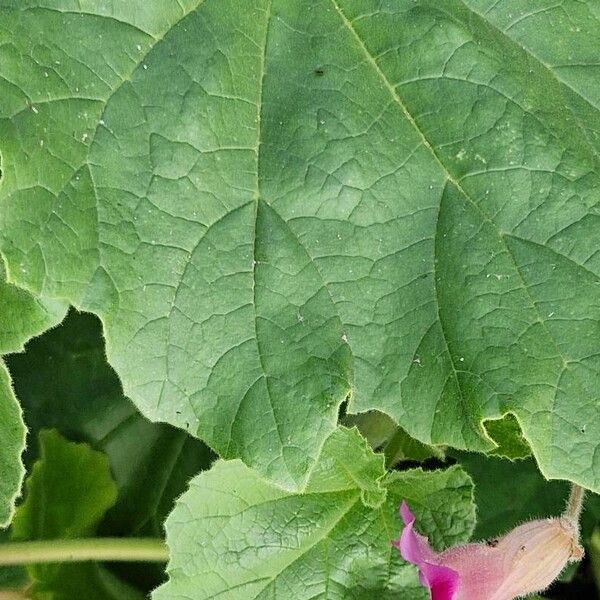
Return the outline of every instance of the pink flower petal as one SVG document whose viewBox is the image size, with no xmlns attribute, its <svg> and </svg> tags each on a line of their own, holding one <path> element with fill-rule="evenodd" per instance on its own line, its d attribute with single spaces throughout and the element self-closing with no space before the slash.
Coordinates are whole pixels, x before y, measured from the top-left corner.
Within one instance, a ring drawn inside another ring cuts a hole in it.
<svg viewBox="0 0 600 600">
<path fill-rule="evenodd" d="M 399 512 L 405 525 L 400 539 L 394 542 L 404 559 L 418 567 L 422 585 L 430 589 L 432 600 L 512 600 L 544 589 L 557 577 L 568 562 L 581 559 L 582 551 L 578 543 L 577 526 L 564 518 L 538 520 L 523 524 L 497 540 L 489 543 L 477 543 L 454 547 L 437 554 L 430 546 L 427 539 L 415 530 L 415 517 L 404 501 Z"/>
<path fill-rule="evenodd" d="M 419 567 L 421 583 L 426 587 L 430 588 L 432 595 L 432 600 L 453 600 L 459 585 L 459 574 L 453 569 L 437 564 L 437 555 L 430 547 L 427 539 L 416 532 L 414 526 L 416 519 L 407 504 L 403 502 L 400 509 L 400 514 L 405 526 L 400 539 L 394 543 L 405 560 Z"/>
<path fill-rule="evenodd" d="M 400 514 L 405 526 L 399 541 L 395 542 L 396 547 L 400 550 L 401 554 L 405 560 L 413 564 L 418 565 L 423 562 L 430 562 L 434 559 L 436 554 L 430 547 L 427 539 L 416 532 L 414 526 L 416 518 L 410 510 L 406 502 L 403 502 L 400 509 Z"/>
<path fill-rule="evenodd" d="M 450 568 L 427 563 L 423 563 L 420 567 L 423 578 L 427 582 L 423 584 L 430 588 L 432 600 L 454 600 L 458 591 L 460 583 L 460 578 L 459 573 Z"/>
</svg>

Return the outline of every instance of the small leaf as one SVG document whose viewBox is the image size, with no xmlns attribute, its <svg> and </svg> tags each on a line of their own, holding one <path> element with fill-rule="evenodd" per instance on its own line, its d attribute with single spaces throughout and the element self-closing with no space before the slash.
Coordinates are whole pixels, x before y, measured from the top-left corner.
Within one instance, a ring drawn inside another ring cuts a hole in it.
<svg viewBox="0 0 600 600">
<path fill-rule="evenodd" d="M 371 451 L 366 441 L 356 429 L 339 428 L 332 433 L 325 443 L 306 489 L 306 493 L 324 493 L 328 491 L 338 491 L 344 489 L 355 489 L 360 491 L 362 504 L 372 508 L 378 508 L 386 499 L 387 490 L 382 485 L 381 481 L 385 474 L 384 457 L 380 454 L 376 454 Z"/>
<path fill-rule="evenodd" d="M 116 501 L 116 487 L 112 479 L 107 458 L 101 453 L 94 451 L 86 445 L 66 441 L 54 430 L 40 431 L 39 440 L 41 451 L 41 459 L 35 463 L 26 483 L 26 495 L 24 503 L 19 506 L 12 523 L 12 535 L 15 540 L 49 539 L 86 537 L 91 534 L 104 514 Z"/>
<path fill-rule="evenodd" d="M 488 433 L 498 446 L 488 453 L 494 455 L 512 460 L 522 459 L 531 456 L 531 449 L 523 435 L 519 423 L 513 415 L 509 414 L 501 419 L 485 421 L 484 425 Z"/>
<path fill-rule="evenodd" d="M 35 463 L 26 483 L 26 499 L 18 508 L 12 523 L 12 538 L 19 541 L 36 540 L 69 539 L 88 536 L 94 533 L 96 526 L 105 513 L 115 502 L 117 490 L 111 477 L 107 457 L 84 444 L 69 442 L 52 430 L 40 431 L 41 459 Z M 102 567 L 96 563 L 58 564 L 34 564 L 27 567 L 32 582 L 30 593 L 35 600 L 72 600 L 77 597 L 92 600 L 141 600 L 142 596 Z"/>
<path fill-rule="evenodd" d="M 294 494 L 275 487 L 239 461 L 218 461 L 211 470 L 194 479 L 165 524 L 172 557 L 168 569 L 171 580 L 153 594 L 155 600 L 176 600 L 193 597 L 197 600 L 219 597 L 224 600 L 282 598 L 306 600 L 325 595 L 332 600 L 397 599 L 425 599 L 413 568 L 402 561 L 390 545 L 401 527 L 397 514 L 400 499 L 406 498 L 415 506 L 425 530 L 438 546 L 466 541 L 474 525 L 475 515 L 470 478 L 457 467 L 435 472 L 411 471 L 396 473 L 382 481 L 382 457 L 372 454 L 356 430 L 338 429 L 328 440 L 304 493 Z M 387 490 L 387 499 L 376 509 L 361 501 L 364 490 L 374 490 L 381 500 L 380 484 Z"/>
</svg>

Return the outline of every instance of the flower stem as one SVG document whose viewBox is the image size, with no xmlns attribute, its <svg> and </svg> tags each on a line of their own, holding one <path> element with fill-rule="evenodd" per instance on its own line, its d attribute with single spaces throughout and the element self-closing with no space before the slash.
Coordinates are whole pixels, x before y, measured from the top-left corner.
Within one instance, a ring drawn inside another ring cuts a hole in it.
<svg viewBox="0 0 600 600">
<path fill-rule="evenodd" d="M 52 540 L 21 542 L 11 542 L 0 545 L 0 565 L 24 565 L 38 563 L 96 561 L 159 562 L 166 562 L 169 557 L 167 547 L 163 540 L 150 538 L 90 538 L 88 539 Z"/>
<path fill-rule="evenodd" d="M 585 489 L 575 484 L 572 484 L 571 490 L 564 516 L 576 524 L 578 524 L 582 512 L 585 494 Z"/>
</svg>

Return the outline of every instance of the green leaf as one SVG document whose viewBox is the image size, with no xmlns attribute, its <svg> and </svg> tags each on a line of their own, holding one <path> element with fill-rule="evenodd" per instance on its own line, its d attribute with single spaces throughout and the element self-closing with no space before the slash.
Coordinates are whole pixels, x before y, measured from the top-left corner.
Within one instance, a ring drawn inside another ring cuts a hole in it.
<svg viewBox="0 0 600 600">
<path fill-rule="evenodd" d="M 100 315 L 105 325 L 109 358 L 122 378 L 126 392 L 147 416 L 190 429 L 225 457 L 237 457 L 292 490 L 304 487 L 324 441 L 335 427 L 338 406 L 350 393 L 350 413 L 380 409 L 420 442 L 488 452 L 495 446 L 481 423 L 513 413 L 544 474 L 600 490 L 598 390 L 600 386 L 600 296 L 599 213 L 600 99 L 595 51 L 600 43 L 599 17 L 592 2 L 569 0 L 533 14 L 509 0 L 256 0 L 133 1 L 123 8 L 88 2 L 83 9 L 69 0 L 4 2 L 0 20 L 0 131 L 3 178 L 0 201 L 0 248 L 8 263 L 9 279 L 45 297 L 59 297 Z"/>
<path fill-rule="evenodd" d="M 377 411 L 345 416 L 343 421 L 346 426 L 356 426 L 362 435 L 366 438 L 373 449 L 382 450 L 386 458 L 386 465 L 390 468 L 404 461 L 412 461 L 423 462 L 429 458 L 444 459 L 444 453 L 443 448 L 426 445 L 410 437 L 402 428 L 397 426 L 390 417 Z"/>
<path fill-rule="evenodd" d="M 12 537 L 16 540 L 72 539 L 91 535 L 106 511 L 114 504 L 118 491 L 111 477 L 107 457 L 86 445 L 67 441 L 53 429 L 40 432 L 41 459 L 35 463 L 26 483 L 26 500 L 18 508 L 12 523 Z M 30 591 L 32 597 L 47 600 L 71 600 L 84 597 L 93 600 L 141 600 L 142 596 L 96 563 L 66 564 L 51 564 L 29 565 L 27 569 L 33 581 Z"/>
<path fill-rule="evenodd" d="M 14 395 L 9 373 L 0 359 L 0 438 L 2 442 L 0 453 L 0 528 L 8 525 L 13 514 L 15 501 L 20 493 L 21 486 L 24 475 L 24 468 L 20 458 L 25 446 L 26 429 L 23 422 L 21 410 Z"/>
<path fill-rule="evenodd" d="M 25 341 L 58 323 L 63 319 L 66 312 L 66 305 L 60 301 L 38 300 L 26 292 L 6 283 L 4 265 L 0 257 L 0 355 L 10 352 L 22 351 Z M 0 439 L 2 443 L 0 447 L 0 527 L 7 526 L 13 513 L 14 503 L 20 492 L 24 471 L 21 461 L 21 455 L 25 447 L 26 430 L 22 418 L 21 410 L 13 392 L 10 376 L 0 357 Z"/>
<path fill-rule="evenodd" d="M 23 351 L 25 343 L 31 338 L 60 323 L 65 317 L 68 306 L 65 302 L 38 298 L 19 288 L 6 282 L 6 275 L 3 262 L 0 258 L 0 355 Z"/>
<path fill-rule="evenodd" d="M 384 472 L 382 455 L 373 455 L 356 430 L 338 429 L 328 440 L 311 476 L 305 493 L 293 494 L 271 484 L 238 461 L 218 461 L 210 471 L 195 478 L 167 521 L 167 540 L 171 550 L 170 581 L 154 593 L 153 598 L 175 600 L 193 597 L 198 600 L 211 598 L 240 599 L 292 598 L 302 600 L 325 596 L 333 600 L 364 600 L 368 598 L 424 600 L 428 593 L 419 586 L 414 568 L 401 560 L 390 541 L 397 538 L 400 528 L 397 512 L 401 499 L 408 500 L 418 516 L 420 529 L 429 536 L 437 547 L 465 541 L 474 527 L 475 513 L 470 478 L 458 467 L 436 472 L 410 471 L 394 473 L 383 480 L 388 499 L 378 508 L 369 507 L 361 500 L 365 490 L 379 487 Z"/>
<path fill-rule="evenodd" d="M 598 33 L 595 26 L 599 17 L 597 4 L 593 1 L 581 2 L 570 2 L 563 7 L 549 0 L 542 0 L 533 11 L 530 6 L 515 0 L 465 0 L 465 4 L 477 15 L 485 19 L 488 24 L 523 50 L 535 63 L 543 65 L 559 84 L 566 105 L 573 116 L 574 123 L 585 132 L 588 144 L 596 150 L 600 149 L 600 132 L 594 127 L 598 117 L 597 110 L 600 106 L 600 88 L 598 84 L 598 67 L 597 63 Z M 550 31 L 553 35 L 542 35 Z M 557 39 L 563 43 L 555 43 Z"/>
<path fill-rule="evenodd" d="M 24 503 L 19 506 L 12 523 L 12 535 L 15 540 L 74 538 L 88 536 L 92 533 L 103 515 L 116 501 L 116 487 L 110 474 L 109 464 L 106 456 L 93 450 L 86 445 L 69 442 L 63 438 L 54 429 L 40 432 L 41 459 L 35 463 L 26 483 L 26 497 Z"/>
<path fill-rule="evenodd" d="M 443 460 L 444 456 L 444 450 L 438 447 L 427 445 L 420 442 L 409 436 L 403 428 L 398 427 L 394 435 L 389 441 L 384 450 L 386 457 L 386 462 L 389 467 L 395 466 L 404 461 L 413 461 L 422 462 L 432 458 Z"/>
<path fill-rule="evenodd" d="M 513 460 L 526 458 L 531 456 L 531 449 L 523 435 L 518 422 L 513 415 L 509 414 L 500 419 L 487 421 L 485 425 L 487 432 L 498 446 L 488 453 L 494 455 Z"/>
</svg>

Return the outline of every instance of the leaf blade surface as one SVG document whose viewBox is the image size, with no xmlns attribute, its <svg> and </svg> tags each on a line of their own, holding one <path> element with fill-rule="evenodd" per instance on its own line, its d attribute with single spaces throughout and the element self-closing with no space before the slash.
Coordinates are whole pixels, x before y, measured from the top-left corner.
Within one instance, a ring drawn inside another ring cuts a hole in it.
<svg viewBox="0 0 600 600">
<path fill-rule="evenodd" d="M 408 1 L 395 4 L 346 0 L 227 2 L 220 7 L 208 0 L 154 12 L 154 3 L 141 15 L 80 15 L 77 24 L 69 13 L 6 9 L 7 22 L 17 28 L 59 18 L 81 37 L 94 32 L 117 37 L 131 52 L 118 54 L 97 36 L 94 55 L 68 70 L 46 57 L 17 78 L 15 56 L 9 55 L 13 109 L 3 121 L 5 177 L 0 213 L 3 232 L 1 247 L 16 282 L 44 295 L 63 296 L 103 317 L 110 356 L 128 393 L 147 416 L 190 429 L 226 457 L 238 457 L 292 490 L 303 487 L 347 393 L 350 411 L 381 410 L 421 442 L 485 451 L 494 447 L 481 422 L 513 413 L 544 474 L 600 489 L 600 466 L 595 459 L 600 430 L 597 391 L 600 377 L 597 342 L 600 319 L 597 132 L 600 126 L 590 86 L 595 67 L 585 56 L 598 34 L 582 17 L 594 10 L 569 0 L 564 11 L 577 26 L 554 28 L 552 17 L 531 17 L 536 26 L 523 33 L 528 17 L 505 32 L 509 3 Z M 543 39 L 554 37 L 567 47 L 583 44 L 564 69 Z M 83 59 L 69 40 L 48 39 L 71 58 Z M 50 149 L 57 163 L 48 176 L 35 167 Z M 42 81 L 61 74 L 61 100 Z M 45 224 L 40 241 L 29 227 L 17 223 Z M 52 131 L 41 147 L 39 132 Z M 20 60 L 30 60 L 25 42 Z"/>
</svg>

